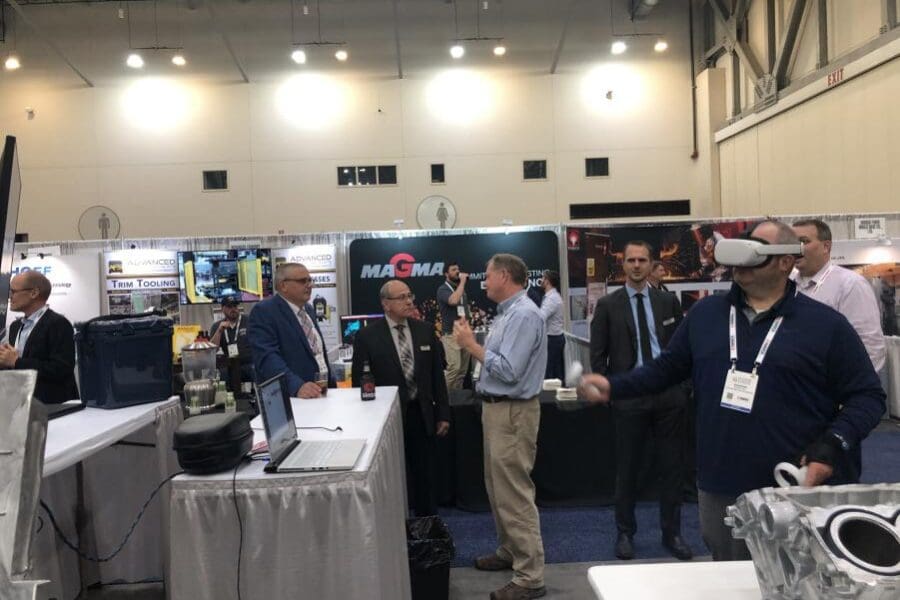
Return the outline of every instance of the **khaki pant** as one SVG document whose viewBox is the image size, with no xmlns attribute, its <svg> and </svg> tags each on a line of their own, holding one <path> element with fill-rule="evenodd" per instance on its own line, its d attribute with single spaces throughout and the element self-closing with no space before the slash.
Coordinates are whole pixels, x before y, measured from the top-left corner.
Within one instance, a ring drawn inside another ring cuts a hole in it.
<svg viewBox="0 0 900 600">
<path fill-rule="evenodd" d="M 485 482 L 498 536 L 498 547 L 495 553 L 502 559 L 512 561 L 514 573 L 512 581 L 521 587 L 534 588 L 543 586 L 544 554 L 538 512 L 535 503 L 535 486 L 531 478 L 536 452 L 536 444 L 540 418 L 540 405 L 537 397 L 528 400 L 484 403 L 482 416 Z"/>
<path fill-rule="evenodd" d="M 448 390 L 461 389 L 470 364 L 470 353 L 461 348 L 454 339 L 452 335 L 443 335 L 441 339 L 444 348 L 447 365 L 445 372 L 445 377 Z"/>
</svg>

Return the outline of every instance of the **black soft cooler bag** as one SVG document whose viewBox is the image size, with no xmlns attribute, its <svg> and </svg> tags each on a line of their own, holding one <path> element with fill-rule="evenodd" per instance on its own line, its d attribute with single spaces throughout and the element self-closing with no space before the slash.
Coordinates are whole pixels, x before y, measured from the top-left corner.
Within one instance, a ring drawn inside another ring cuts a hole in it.
<svg viewBox="0 0 900 600">
<path fill-rule="evenodd" d="M 233 469 L 252 448 L 253 436 L 249 416 L 244 413 L 214 413 L 192 417 L 184 421 L 174 432 L 173 447 L 177 454 L 179 464 L 185 472 L 193 474 L 209 474 Z"/>
</svg>

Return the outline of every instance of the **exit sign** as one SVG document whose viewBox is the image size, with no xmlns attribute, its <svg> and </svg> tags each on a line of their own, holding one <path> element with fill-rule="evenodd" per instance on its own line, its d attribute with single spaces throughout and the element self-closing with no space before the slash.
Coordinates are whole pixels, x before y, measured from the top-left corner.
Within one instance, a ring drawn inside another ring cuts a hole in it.
<svg viewBox="0 0 900 600">
<path fill-rule="evenodd" d="M 844 78 L 844 68 L 842 67 L 827 75 L 827 87 L 831 87 L 838 84 L 842 82 Z"/>
</svg>

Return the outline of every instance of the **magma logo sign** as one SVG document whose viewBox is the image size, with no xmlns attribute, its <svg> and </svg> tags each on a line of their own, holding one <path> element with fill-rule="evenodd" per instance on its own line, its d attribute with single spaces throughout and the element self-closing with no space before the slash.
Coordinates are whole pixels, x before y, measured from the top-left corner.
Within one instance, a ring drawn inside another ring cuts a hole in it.
<svg viewBox="0 0 900 600">
<path fill-rule="evenodd" d="M 412 277 L 426 277 L 439 276 L 443 274 L 444 262 L 417 262 L 414 256 L 408 253 L 396 253 L 387 264 L 363 264 L 359 278 L 364 279 L 397 278 L 404 279 Z"/>
</svg>

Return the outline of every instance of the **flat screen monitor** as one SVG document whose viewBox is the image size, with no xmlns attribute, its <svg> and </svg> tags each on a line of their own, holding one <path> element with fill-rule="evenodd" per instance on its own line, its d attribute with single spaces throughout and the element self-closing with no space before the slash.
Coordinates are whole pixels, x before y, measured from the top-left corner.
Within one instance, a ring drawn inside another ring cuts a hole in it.
<svg viewBox="0 0 900 600">
<path fill-rule="evenodd" d="M 346 315 L 340 317 L 341 325 L 341 334 L 342 344 L 349 345 L 353 345 L 356 335 L 365 327 L 379 320 L 384 318 L 384 314 L 369 314 L 367 315 Z"/>
<path fill-rule="evenodd" d="M 272 295 L 272 270 L 270 249 L 231 249 L 227 250 L 178 252 L 178 261 L 181 304 L 207 304 L 220 302 L 226 298 L 233 298 L 240 302 L 255 302 Z"/>
<path fill-rule="evenodd" d="M 6 136 L 2 151 L 0 155 L 0 236 L 0 253 L 0 299 L 0 329 L 5 329 L 6 325 L 9 293 L 9 285 L 14 255 L 14 248 L 18 217 L 21 188 L 21 183 L 17 153 L 16 138 L 12 136 Z"/>
</svg>

